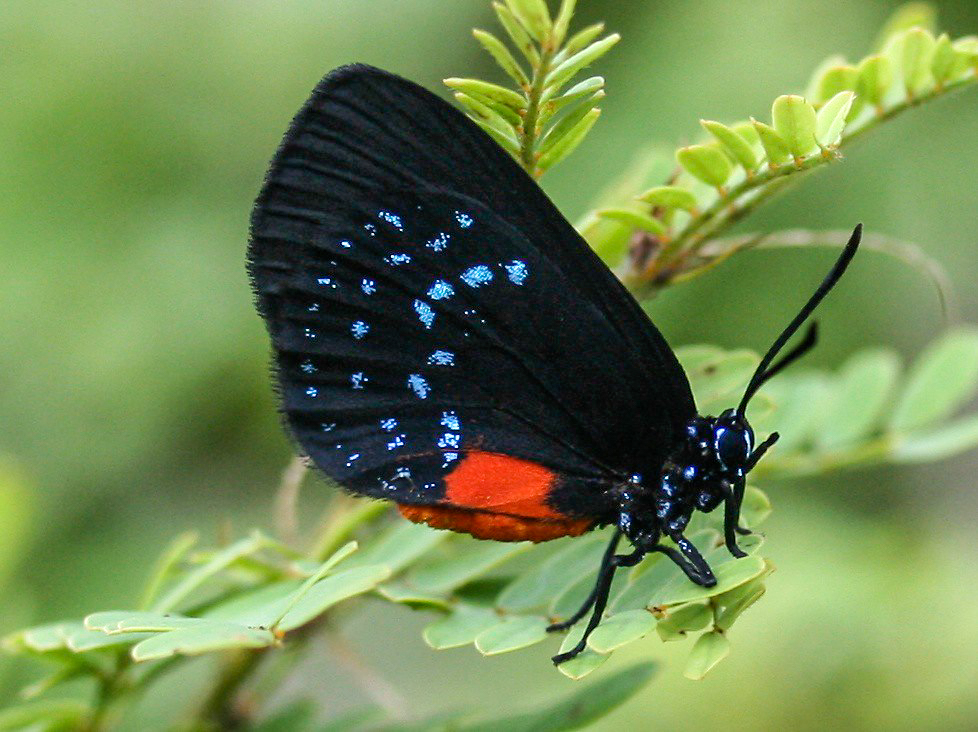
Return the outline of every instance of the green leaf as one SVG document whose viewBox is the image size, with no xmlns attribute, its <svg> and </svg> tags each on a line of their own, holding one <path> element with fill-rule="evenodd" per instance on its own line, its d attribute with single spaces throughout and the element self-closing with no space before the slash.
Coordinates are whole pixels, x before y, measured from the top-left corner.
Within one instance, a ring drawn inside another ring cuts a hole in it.
<svg viewBox="0 0 978 732">
<path fill-rule="evenodd" d="M 446 612 L 451 610 L 452 605 L 447 595 L 429 592 L 416 588 L 406 582 L 398 581 L 384 582 L 375 589 L 378 594 L 391 602 L 403 604 L 415 609 L 433 609 Z"/>
<path fill-rule="evenodd" d="M 742 559 L 723 559 L 718 555 L 712 564 L 717 580 L 717 586 L 706 588 L 692 582 L 676 567 L 670 562 L 657 562 L 615 598 L 612 603 L 612 608 L 615 612 L 633 609 L 656 607 L 700 600 L 732 589 L 751 580 L 764 570 L 764 561 L 752 555 Z M 748 540 L 757 538 L 752 536 L 741 540 L 741 547 L 746 551 L 750 545 Z"/>
<path fill-rule="evenodd" d="M 840 64 L 826 68 L 818 80 L 815 90 L 815 99 L 818 104 L 823 104 L 840 93 L 847 91 L 856 91 L 858 83 L 859 73 L 856 67 L 848 64 Z"/>
<path fill-rule="evenodd" d="M 271 624 L 272 631 L 276 629 L 282 621 L 334 567 L 356 551 L 358 547 L 357 541 L 350 541 L 328 558 L 314 573 L 309 576 L 286 602 Z"/>
<path fill-rule="evenodd" d="M 14 650 L 19 646 L 41 653 L 67 649 L 67 638 L 71 635 L 85 629 L 81 623 L 70 621 L 64 621 L 37 626 L 11 635 L 6 638 L 4 644 L 8 650 Z"/>
<path fill-rule="evenodd" d="M 591 673 L 608 660 L 609 655 L 600 653 L 587 646 L 574 657 L 558 665 L 557 669 L 565 676 L 574 680 L 578 680 Z M 584 631 L 584 624 L 580 623 L 572 629 L 564 638 L 559 649 L 560 654 L 569 651 L 579 643 Z"/>
<path fill-rule="evenodd" d="M 702 635 L 698 638 L 691 651 L 684 674 L 688 678 L 695 680 L 701 680 L 715 666 L 730 653 L 730 645 L 728 639 L 720 632 L 710 632 Z"/>
<path fill-rule="evenodd" d="M 72 634 L 67 637 L 67 646 L 71 651 L 78 653 L 132 645 L 150 636 L 151 633 L 139 632 L 108 634 L 99 631 L 83 630 Z"/>
<path fill-rule="evenodd" d="M 468 94 L 487 98 L 509 107 L 515 111 L 523 110 L 527 104 L 524 97 L 516 92 L 496 84 L 475 79 L 461 78 L 447 78 L 442 81 L 447 86 L 455 90 Z"/>
<path fill-rule="evenodd" d="M 359 551 L 348 560 L 345 566 L 350 567 L 366 566 L 382 564 L 388 567 L 395 574 L 413 563 L 429 551 L 451 537 L 450 532 L 434 530 L 426 525 L 397 520 L 383 535 L 373 538 L 369 546 Z"/>
<path fill-rule="evenodd" d="M 852 91 L 843 91 L 830 98 L 818 111 L 816 117 L 816 127 L 815 136 L 818 143 L 824 147 L 833 147 L 839 144 L 855 95 Z"/>
<path fill-rule="evenodd" d="M 857 94 L 878 109 L 882 107 L 884 98 L 893 81 L 892 63 L 886 55 L 871 55 L 862 60 L 858 66 L 859 76 Z"/>
<path fill-rule="evenodd" d="M 479 29 L 473 29 L 473 35 L 480 44 L 495 60 L 500 67 L 520 86 L 528 86 L 530 81 L 520 65 L 503 42 L 490 33 Z"/>
<path fill-rule="evenodd" d="M 554 68 L 546 77 L 544 83 L 545 87 L 560 87 L 581 70 L 593 63 L 609 51 L 620 39 L 620 34 L 614 33 L 593 43 L 572 55 Z"/>
<path fill-rule="evenodd" d="M 748 485 L 745 490 L 744 498 L 741 508 L 741 522 L 749 528 L 754 528 L 761 524 L 772 512 L 772 507 L 768 496 L 761 490 L 753 486 Z"/>
<path fill-rule="evenodd" d="M 540 171 L 545 171 L 557 164 L 571 154 L 580 144 L 600 116 L 601 110 L 596 108 L 590 110 L 566 135 L 552 146 L 549 151 L 541 156 L 537 164 Z"/>
<path fill-rule="evenodd" d="M 537 41 L 542 42 L 547 38 L 551 27 L 551 21 L 548 9 L 544 0 L 505 0 L 508 7 L 521 24 Z"/>
<path fill-rule="evenodd" d="M 560 47 L 566 36 L 576 5 L 576 0 L 562 0 L 556 17 L 553 24 L 552 33 L 553 46 Z"/>
<path fill-rule="evenodd" d="M 822 450 L 838 449 L 866 438 L 878 424 L 885 408 L 891 403 L 900 371 L 900 361 L 893 352 L 886 350 L 868 350 L 859 353 L 847 361 L 834 379 L 820 422 L 827 427 L 817 434 L 816 441 Z"/>
<path fill-rule="evenodd" d="M 517 141 L 515 130 L 522 124 L 522 118 L 512 109 L 491 99 L 474 94 L 459 92 L 454 92 L 454 98 L 476 118 L 488 124 L 494 128 L 502 135 L 513 141 Z"/>
<path fill-rule="evenodd" d="M 688 189 L 678 186 L 657 186 L 646 191 L 639 196 L 639 200 L 643 201 L 655 207 L 660 207 L 672 209 L 681 209 L 691 211 L 697 209 L 697 200 L 694 194 Z"/>
<path fill-rule="evenodd" d="M 896 438 L 890 452 L 890 458 L 899 463 L 917 463 L 934 461 L 944 459 L 978 446 L 978 415 L 971 415 L 956 421 L 941 425 L 929 430 L 924 430 Z"/>
<path fill-rule="evenodd" d="M 226 600 L 207 609 L 203 616 L 208 619 L 219 620 L 243 625 L 267 627 L 272 625 L 275 620 L 280 617 L 287 604 L 303 582 L 297 579 L 277 582 L 251 589 L 241 590 Z"/>
<path fill-rule="evenodd" d="M 891 430 L 898 433 L 908 433 L 944 419 L 970 399 L 978 385 L 978 331 L 969 329 L 957 329 L 950 332 L 927 348 L 912 367 L 904 390 L 896 405 L 889 424 Z"/>
<path fill-rule="evenodd" d="M 758 161 L 751 144 L 735 131 L 719 122 L 708 120 L 700 120 L 700 124 L 723 146 L 726 151 L 748 171 L 752 171 L 757 167 Z"/>
<path fill-rule="evenodd" d="M 236 561 L 257 551 L 262 547 L 263 542 L 259 536 L 255 535 L 240 540 L 217 552 L 204 564 L 189 573 L 152 606 L 153 611 L 164 613 L 174 608 L 211 577 L 226 569 Z"/>
<path fill-rule="evenodd" d="M 775 167 L 791 159 L 791 151 L 786 141 L 779 135 L 775 129 L 757 120 L 751 118 L 751 123 L 757 133 L 766 155 L 768 162 L 771 167 Z"/>
<path fill-rule="evenodd" d="M 656 629 L 663 642 L 685 639 L 687 633 L 701 630 L 707 627 L 713 621 L 713 613 L 709 604 L 705 602 L 693 602 L 678 606 L 674 609 L 670 609 L 667 615 L 658 622 Z"/>
<path fill-rule="evenodd" d="M 880 49 L 893 37 L 905 31 L 915 27 L 933 30 L 936 24 L 937 14 L 935 7 L 929 2 L 906 2 L 898 7 L 889 17 L 880 32 L 875 47 Z"/>
<path fill-rule="evenodd" d="M 391 569 L 385 565 L 376 565 L 351 568 L 329 576 L 313 585 L 294 605 L 284 616 L 277 625 L 278 629 L 287 632 L 306 624 L 320 615 L 338 602 L 363 593 L 372 589 L 391 575 Z"/>
<path fill-rule="evenodd" d="M 760 144 L 760 139 L 757 131 L 750 121 L 740 121 L 729 126 L 736 133 L 746 140 L 750 145 L 755 146 Z"/>
<path fill-rule="evenodd" d="M 493 655 L 508 652 L 539 643 L 546 638 L 547 619 L 539 616 L 518 616 L 508 618 L 494 626 L 480 633 L 475 640 L 475 646 L 484 655 Z"/>
<path fill-rule="evenodd" d="M 193 627 L 205 621 L 190 617 L 149 612 L 125 611 L 104 611 L 91 614 L 84 619 L 84 628 L 109 634 L 136 632 L 160 632 L 183 628 Z"/>
<path fill-rule="evenodd" d="M 785 141 L 795 159 L 804 157 L 816 149 L 816 113 L 814 107 L 801 96 L 793 95 L 782 95 L 775 100 L 772 107 L 773 127 Z"/>
<path fill-rule="evenodd" d="M 522 574 L 505 588 L 497 598 L 496 604 L 501 610 L 511 613 L 520 613 L 547 608 L 556 597 L 585 577 L 591 577 L 596 572 L 609 537 L 606 533 L 594 533 L 567 541 L 561 549 L 532 569 Z"/>
<path fill-rule="evenodd" d="M 176 537 L 170 544 L 157 561 L 156 565 L 150 576 L 140 604 L 140 609 L 149 609 L 162 587 L 174 572 L 177 566 L 197 543 L 198 539 L 196 532 L 184 532 Z"/>
<path fill-rule="evenodd" d="M 643 212 L 621 208 L 612 208 L 597 211 L 597 215 L 602 219 L 619 222 L 636 229 L 647 231 L 658 236 L 664 236 L 667 232 L 667 228 L 661 221 Z"/>
<path fill-rule="evenodd" d="M 492 6 L 500 23 L 504 28 L 514 44 L 524 55 L 531 64 L 538 64 L 541 59 L 532 39 L 520 22 L 508 7 L 499 2 L 493 2 Z"/>
<path fill-rule="evenodd" d="M 650 663 L 640 663 L 626 668 L 602 678 L 579 689 L 558 702 L 532 712 L 522 713 L 503 718 L 461 724 L 457 729 L 463 732 L 560 732 L 582 729 L 624 703 L 645 687 L 657 670 L 657 665 Z"/>
<path fill-rule="evenodd" d="M 935 47 L 935 39 L 931 33 L 921 28 L 912 28 L 905 33 L 902 40 L 901 62 L 904 84 L 909 96 L 913 96 L 919 93 L 933 82 L 931 68 Z"/>
<path fill-rule="evenodd" d="M 195 627 L 169 631 L 155 635 L 142 641 L 133 647 L 131 653 L 133 660 L 138 662 L 161 659 L 177 655 L 196 655 L 223 650 L 267 647 L 275 643 L 275 636 L 267 630 L 214 621 L 203 621 Z"/>
<path fill-rule="evenodd" d="M 440 650 L 472 644 L 480 634 L 498 625 L 501 617 L 492 609 L 464 604 L 460 604 L 450 614 L 428 625 L 423 632 L 423 638 L 430 647 Z"/>
<path fill-rule="evenodd" d="M 648 611 L 643 609 L 637 609 L 614 614 L 604 620 L 589 637 L 587 642 L 589 647 L 600 654 L 607 654 L 621 647 L 637 640 L 648 634 L 656 625 L 655 617 Z"/>
<path fill-rule="evenodd" d="M 563 49 L 554 59 L 559 62 L 562 61 L 567 57 L 574 54 L 588 46 L 599 36 L 603 33 L 606 25 L 602 22 L 598 22 L 584 28 L 576 33 L 568 40 Z"/>
<path fill-rule="evenodd" d="M 676 154 L 677 162 L 687 171 L 696 178 L 714 187 L 721 187 L 726 183 L 732 172 L 732 165 L 729 158 L 716 145 L 691 145 L 678 150 Z"/>
<path fill-rule="evenodd" d="M 955 65 L 955 52 L 951 41 L 947 33 L 942 33 L 936 40 L 933 51 L 931 66 L 931 72 L 937 83 L 940 84 L 950 79 Z"/>
<path fill-rule="evenodd" d="M 766 590 L 764 580 L 768 574 L 773 571 L 773 565 L 768 563 L 766 571 L 757 578 L 736 589 L 713 598 L 714 605 L 720 609 L 716 614 L 715 627 L 719 630 L 724 632 L 728 630 L 742 613 L 762 597 Z"/>
<path fill-rule="evenodd" d="M 483 575 L 516 555 L 524 552 L 533 546 L 530 542 L 511 543 L 476 541 L 466 541 L 460 549 L 455 547 L 462 542 L 457 542 L 448 555 L 430 560 L 413 570 L 408 576 L 407 581 L 417 589 L 440 593 L 447 592 Z"/>
<path fill-rule="evenodd" d="M 566 107 L 572 103 L 578 101 L 595 93 L 603 89 L 605 81 L 603 77 L 599 76 L 592 76 L 574 85 L 561 95 L 552 99 L 546 91 L 541 98 L 541 104 L 548 104 L 554 113 Z"/>
<path fill-rule="evenodd" d="M 578 125 L 585 116 L 606 96 L 604 91 L 600 90 L 589 97 L 581 99 L 573 108 L 567 111 L 554 126 L 550 128 L 540 141 L 538 151 L 539 155 L 544 155 L 557 144 Z"/>
</svg>

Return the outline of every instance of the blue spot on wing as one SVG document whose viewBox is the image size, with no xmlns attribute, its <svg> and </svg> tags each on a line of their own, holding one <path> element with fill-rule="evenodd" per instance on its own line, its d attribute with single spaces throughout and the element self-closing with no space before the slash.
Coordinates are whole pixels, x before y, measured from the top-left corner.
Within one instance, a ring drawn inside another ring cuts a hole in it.
<svg viewBox="0 0 978 732">
<path fill-rule="evenodd" d="M 461 273 L 460 278 L 463 282 L 473 288 L 478 288 L 491 282 L 493 278 L 493 273 L 487 265 L 481 264 L 470 267 Z"/>
</svg>

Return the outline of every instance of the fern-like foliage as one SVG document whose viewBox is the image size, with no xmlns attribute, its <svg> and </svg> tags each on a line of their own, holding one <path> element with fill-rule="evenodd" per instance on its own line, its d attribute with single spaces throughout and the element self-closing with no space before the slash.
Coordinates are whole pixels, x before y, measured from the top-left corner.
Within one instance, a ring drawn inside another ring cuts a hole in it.
<svg viewBox="0 0 978 732">
<path fill-rule="evenodd" d="M 409 606 L 429 616 L 423 639 L 435 650 L 469 645 L 488 657 L 547 642 L 546 624 L 569 616 L 590 589 L 606 537 L 601 533 L 539 545 L 483 542 L 394 519 L 385 505 L 337 495 L 323 523 L 308 536 L 296 536 L 295 497 L 305 469 L 288 470 L 278 500 L 280 539 L 258 531 L 227 545 L 202 548 L 194 535 L 179 536 L 160 557 L 140 596 L 129 607 L 27 629 L 4 639 L 7 652 L 47 663 L 51 674 L 24 689 L 25 704 L 0 712 L 0 729 L 106 729 L 165 672 L 197 655 L 220 654 L 219 671 L 199 708 L 187 710 L 189 728 L 218 729 L 257 724 L 281 674 L 269 661 L 324 634 L 334 639 L 336 614 L 366 598 Z M 704 140 L 678 150 L 670 172 L 648 165 L 622 180 L 608 203 L 584 219 L 579 230 L 606 260 L 617 264 L 629 250 L 622 274 L 639 295 L 688 278 L 749 246 L 790 241 L 788 234 L 726 239 L 720 235 L 792 181 L 835 161 L 848 143 L 904 110 L 974 83 L 978 76 L 978 38 L 952 39 L 929 28 L 933 15 L 917 2 L 889 22 L 876 52 L 853 64 L 834 56 L 816 71 L 805 95 L 778 96 L 768 121 L 702 122 Z M 961 327 L 941 337 L 904 372 L 899 357 L 885 349 L 862 350 L 833 372 L 798 371 L 775 378 L 752 403 L 751 419 L 761 433 L 778 428 L 784 437 L 750 477 L 763 486 L 786 476 L 821 474 L 858 465 L 936 460 L 978 445 L 978 416 L 953 417 L 978 388 L 978 331 Z M 572 153 L 598 117 L 604 82 L 597 75 L 571 85 L 573 77 L 619 41 L 597 24 L 571 34 L 574 0 L 563 0 L 553 16 L 543 0 L 508 0 L 492 4 L 515 53 L 495 35 L 476 30 L 475 37 L 514 82 L 514 89 L 474 79 L 446 80 L 469 115 L 536 177 Z M 734 621 L 763 595 L 772 564 L 763 557 L 764 536 L 756 532 L 741 543 L 750 556 L 735 561 L 723 547 L 720 517 L 699 514 L 689 530 L 719 577 L 712 589 L 692 584 L 671 562 L 653 557 L 616 576 L 606 617 L 581 655 L 558 669 L 575 680 L 590 674 L 622 646 L 652 640 L 690 643 L 685 675 L 699 680 L 728 654 Z M 569 730 L 578 728 L 624 701 L 652 676 L 651 664 L 613 674 L 544 709 L 495 717 L 464 713 L 406 723 L 373 706 L 334 722 L 335 729 Z M 754 353 L 691 345 L 677 351 L 703 413 L 715 413 L 737 400 L 758 361 Z M 267 729 L 312 729 L 321 723 L 314 708 L 300 702 L 265 720 Z M 772 509 L 766 494 L 754 484 L 746 493 L 743 520 L 756 529 Z M 87 699 L 63 699 L 48 692 L 84 679 L 96 690 Z M 920 251 L 880 245 L 919 265 Z M 579 636 L 574 630 L 551 645 L 572 646 Z M 542 669 L 549 667 L 550 648 L 533 656 Z M 249 705 L 236 703 L 246 689 Z"/>
</svg>

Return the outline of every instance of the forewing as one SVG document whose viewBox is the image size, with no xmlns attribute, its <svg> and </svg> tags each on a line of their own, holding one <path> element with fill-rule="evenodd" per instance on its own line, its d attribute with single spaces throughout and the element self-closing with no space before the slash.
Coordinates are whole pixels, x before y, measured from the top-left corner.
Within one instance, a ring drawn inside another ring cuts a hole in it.
<svg viewBox="0 0 978 732">
<path fill-rule="evenodd" d="M 368 67 L 346 67 L 326 77 L 297 117 L 276 156 L 253 216 L 250 268 L 260 310 L 271 332 L 284 412 L 294 435 L 320 468 L 354 491 L 410 503 L 443 501 L 446 477 L 471 452 L 507 455 L 532 461 L 561 476 L 568 515 L 599 511 L 592 498 L 630 472 L 655 467 L 693 409 L 686 379 L 671 351 L 630 296 L 522 170 L 480 130 L 443 101 L 411 83 Z"/>
</svg>

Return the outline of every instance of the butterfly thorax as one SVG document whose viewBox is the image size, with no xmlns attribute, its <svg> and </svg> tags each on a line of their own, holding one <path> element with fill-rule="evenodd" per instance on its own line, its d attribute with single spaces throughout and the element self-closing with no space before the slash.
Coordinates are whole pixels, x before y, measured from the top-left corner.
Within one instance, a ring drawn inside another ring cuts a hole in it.
<svg viewBox="0 0 978 732">
<path fill-rule="evenodd" d="M 654 546 L 663 535 L 676 540 L 685 531 L 694 511 L 711 512 L 728 497 L 734 495 L 736 488 L 744 483 L 747 460 L 753 446 L 753 433 L 746 420 L 727 411 L 719 417 L 696 416 L 687 423 L 681 438 L 667 458 L 656 481 L 645 482 L 637 474 L 620 493 L 619 527 L 636 546 Z"/>
</svg>

